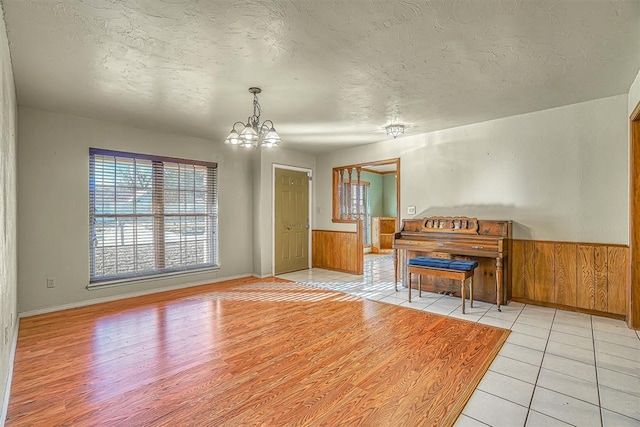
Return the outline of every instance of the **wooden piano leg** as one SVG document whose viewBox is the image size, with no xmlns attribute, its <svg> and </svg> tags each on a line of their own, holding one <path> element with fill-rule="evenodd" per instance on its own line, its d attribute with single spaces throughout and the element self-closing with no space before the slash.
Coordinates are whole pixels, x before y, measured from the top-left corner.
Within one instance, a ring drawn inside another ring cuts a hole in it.
<svg viewBox="0 0 640 427">
<path fill-rule="evenodd" d="M 399 253 L 399 265 L 401 265 L 402 269 L 402 285 L 405 286 L 405 285 L 410 287 L 410 280 L 408 285 L 407 283 L 408 271 L 408 255 L 406 250 L 401 250 Z"/>
<path fill-rule="evenodd" d="M 465 285 L 466 279 L 462 279 L 461 282 L 461 288 L 462 306 L 462 314 L 465 314 L 465 302 L 466 298 L 465 293 Z"/>
<path fill-rule="evenodd" d="M 394 248 L 394 288 L 397 293 L 398 271 L 398 250 Z"/>
<path fill-rule="evenodd" d="M 498 311 L 501 312 L 502 291 L 503 275 L 503 271 L 502 260 L 499 256 L 496 260 L 496 287 L 497 303 L 496 303 Z"/>
</svg>

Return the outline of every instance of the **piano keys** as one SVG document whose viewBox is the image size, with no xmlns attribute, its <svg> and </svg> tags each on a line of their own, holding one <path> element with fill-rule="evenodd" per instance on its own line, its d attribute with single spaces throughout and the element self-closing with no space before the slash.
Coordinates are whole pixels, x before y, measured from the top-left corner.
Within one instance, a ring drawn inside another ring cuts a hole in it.
<svg viewBox="0 0 640 427">
<path fill-rule="evenodd" d="M 423 256 L 476 260 L 480 263 L 474 275 L 474 299 L 496 304 L 500 312 L 500 306 L 508 303 L 511 298 L 511 279 L 508 264 L 512 233 L 512 221 L 500 220 L 481 220 L 465 217 L 428 217 L 420 219 L 403 219 L 401 230 L 394 235 L 393 250 L 394 248 L 396 281 L 398 280 L 398 272 L 402 271 L 403 285 L 407 286 L 407 261 L 414 256 Z M 460 286 L 447 279 L 423 277 L 423 290 L 434 292 L 450 292 L 456 295 Z"/>
</svg>

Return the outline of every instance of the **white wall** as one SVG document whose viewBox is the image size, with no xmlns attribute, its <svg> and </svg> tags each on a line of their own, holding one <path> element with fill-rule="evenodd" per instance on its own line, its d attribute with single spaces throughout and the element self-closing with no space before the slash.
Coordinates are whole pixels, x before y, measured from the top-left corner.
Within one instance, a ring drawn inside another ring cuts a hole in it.
<svg viewBox="0 0 640 427">
<path fill-rule="evenodd" d="M 336 166 L 401 157 L 401 218 L 406 218 L 407 206 L 417 205 L 417 217 L 436 215 L 464 215 L 487 219 L 509 219 L 514 221 L 514 237 L 543 240 L 628 244 L 628 203 L 627 94 L 577 104 L 414 136 L 339 151 L 317 158 L 317 209 L 324 213 L 316 218 L 316 228 L 339 229 L 354 229 L 331 224 L 331 169 Z"/>
<path fill-rule="evenodd" d="M 197 283 L 252 273 L 252 182 L 251 159 L 249 154 L 230 152 L 224 145 L 201 139 L 166 134 L 122 126 L 104 122 L 21 107 L 19 112 L 18 175 L 18 212 L 20 220 L 18 226 L 18 308 L 21 313 L 104 298 L 111 298 L 130 293 L 144 292 L 187 283 Z M 157 280 L 143 281 L 127 285 L 90 291 L 86 289 L 89 278 L 88 189 L 88 154 L 91 147 L 217 162 L 219 166 L 219 257 L 221 267 L 219 271 Z M 56 287 L 52 289 L 45 288 L 48 276 L 56 279 Z"/>
<path fill-rule="evenodd" d="M 0 409 L 4 408 L 7 402 L 9 388 L 7 383 L 9 376 L 11 348 L 13 344 L 17 330 L 17 255 L 16 222 L 17 217 L 16 206 L 16 179 L 17 175 L 16 160 L 16 150 L 17 106 L 12 68 L 2 6 L 0 2 L 0 320 L 2 328 L 0 332 Z M 4 424 L 5 411 L 0 411 L 0 425 Z"/>
<path fill-rule="evenodd" d="M 316 187 L 315 182 L 315 170 L 316 166 L 315 157 L 311 155 L 280 147 L 276 149 L 266 149 L 257 151 L 255 165 L 259 165 L 259 170 L 254 170 L 255 175 L 254 184 L 259 191 L 254 191 L 255 220 L 256 232 L 254 247 L 254 273 L 261 277 L 272 275 L 273 253 L 273 168 L 276 165 L 310 169 L 314 178 L 312 184 L 311 201 L 315 198 Z M 313 210 L 311 219 L 313 223 Z"/>
</svg>

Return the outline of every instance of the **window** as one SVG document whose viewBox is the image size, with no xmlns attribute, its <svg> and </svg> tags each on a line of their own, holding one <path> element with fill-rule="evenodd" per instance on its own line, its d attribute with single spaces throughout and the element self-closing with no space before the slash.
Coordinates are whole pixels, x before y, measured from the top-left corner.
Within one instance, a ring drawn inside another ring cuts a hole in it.
<svg viewBox="0 0 640 427">
<path fill-rule="evenodd" d="M 95 283 L 217 267 L 218 262 L 217 219 L 218 215 L 217 196 L 217 164 L 195 161 L 111 151 L 91 148 L 90 153 L 90 234 L 90 284 Z"/>
</svg>

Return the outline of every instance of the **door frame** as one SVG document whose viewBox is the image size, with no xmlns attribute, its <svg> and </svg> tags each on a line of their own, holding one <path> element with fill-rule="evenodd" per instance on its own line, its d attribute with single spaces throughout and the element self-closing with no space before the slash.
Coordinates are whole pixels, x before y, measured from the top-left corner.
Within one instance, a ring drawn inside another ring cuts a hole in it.
<svg viewBox="0 0 640 427">
<path fill-rule="evenodd" d="M 629 229 L 630 235 L 629 278 L 627 297 L 627 323 L 630 328 L 636 329 L 640 329 L 640 226 L 638 222 L 640 219 L 640 101 L 634 109 L 630 116 L 629 126 L 630 138 L 629 146 L 630 156 L 630 160 L 629 183 L 630 187 L 629 202 Z"/>
<path fill-rule="evenodd" d="M 312 267 L 312 240 L 312 210 L 313 170 L 309 168 L 300 167 L 274 163 L 272 165 L 272 184 L 271 189 L 272 193 L 271 204 L 271 217 L 272 221 L 271 228 L 272 233 L 271 256 L 271 275 L 275 275 L 275 236 L 276 220 L 275 215 L 276 181 L 275 179 L 276 169 L 282 169 L 303 172 L 307 172 L 309 177 L 308 184 L 309 196 L 308 204 L 309 226 L 307 231 L 308 237 L 308 269 Z"/>
</svg>

